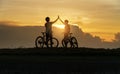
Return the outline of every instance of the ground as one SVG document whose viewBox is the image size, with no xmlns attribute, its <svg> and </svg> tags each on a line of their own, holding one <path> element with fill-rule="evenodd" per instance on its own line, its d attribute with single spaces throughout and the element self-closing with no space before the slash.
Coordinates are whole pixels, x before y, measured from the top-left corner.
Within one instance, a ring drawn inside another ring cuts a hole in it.
<svg viewBox="0 0 120 74">
<path fill-rule="evenodd" d="M 21 48 L 17 49 L 1 49 L 0 52 L 0 74 L 12 74 L 16 73 L 23 74 L 59 74 L 95 74 L 120 74 L 120 49 L 101 49 L 83 48 L 70 49 L 58 48 L 44 48 L 40 49 L 34 48 Z"/>
</svg>

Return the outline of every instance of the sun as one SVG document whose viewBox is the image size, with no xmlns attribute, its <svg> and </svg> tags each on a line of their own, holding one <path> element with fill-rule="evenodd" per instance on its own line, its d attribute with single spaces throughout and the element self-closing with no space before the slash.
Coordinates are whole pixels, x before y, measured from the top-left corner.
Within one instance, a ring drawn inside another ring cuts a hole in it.
<svg viewBox="0 0 120 74">
<path fill-rule="evenodd" d="M 59 28 L 60 29 L 64 29 L 65 25 L 61 24 L 55 24 L 52 26 Z"/>
</svg>

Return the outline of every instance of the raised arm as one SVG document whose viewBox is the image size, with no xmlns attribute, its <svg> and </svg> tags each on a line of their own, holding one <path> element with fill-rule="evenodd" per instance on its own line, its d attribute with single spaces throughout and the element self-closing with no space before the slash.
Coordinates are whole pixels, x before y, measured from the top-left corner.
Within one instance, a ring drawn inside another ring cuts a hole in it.
<svg viewBox="0 0 120 74">
<path fill-rule="evenodd" d="M 59 15 L 58 18 L 51 23 L 55 23 L 59 18 Z"/>
<path fill-rule="evenodd" d="M 64 25 L 64 22 L 59 18 L 59 19 Z"/>
</svg>

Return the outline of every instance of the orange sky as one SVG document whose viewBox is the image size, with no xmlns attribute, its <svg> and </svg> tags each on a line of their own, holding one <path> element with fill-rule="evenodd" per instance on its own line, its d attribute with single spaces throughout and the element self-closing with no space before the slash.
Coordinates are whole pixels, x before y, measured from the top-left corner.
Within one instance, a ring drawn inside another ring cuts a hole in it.
<svg viewBox="0 0 120 74">
<path fill-rule="evenodd" d="M 44 20 L 46 16 L 50 16 L 51 18 L 51 20 L 53 20 L 57 18 L 57 14 L 58 15 L 64 20 L 67 19 L 69 20 L 71 24 L 77 24 L 84 32 L 88 32 L 94 35 L 100 36 L 100 37 L 105 39 L 108 41 L 112 40 L 114 38 L 114 34 L 118 32 L 120 32 L 120 20 L 119 22 L 120 16 L 120 0 L 73 0 L 49 0 L 51 1 L 45 0 L 0 0 L 0 21 L 11 21 L 19 23 L 17 25 L 25 26 L 29 26 L 44 25 L 45 21 L 46 20 Z M 56 24 L 61 24 L 59 20 Z"/>
</svg>

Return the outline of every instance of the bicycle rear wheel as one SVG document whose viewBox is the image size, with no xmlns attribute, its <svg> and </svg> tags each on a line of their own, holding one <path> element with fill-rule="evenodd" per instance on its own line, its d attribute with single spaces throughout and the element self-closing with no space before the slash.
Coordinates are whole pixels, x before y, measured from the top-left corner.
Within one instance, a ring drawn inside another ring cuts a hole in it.
<svg viewBox="0 0 120 74">
<path fill-rule="evenodd" d="M 78 43 L 76 38 L 74 37 L 72 37 L 71 40 L 72 44 L 72 48 L 78 48 Z"/>
<path fill-rule="evenodd" d="M 39 36 L 38 36 L 35 41 L 35 44 L 36 48 L 43 48 L 44 44 L 43 37 Z"/>
<path fill-rule="evenodd" d="M 52 38 L 52 42 L 51 42 L 50 38 L 47 43 L 47 47 L 58 47 L 59 43 L 59 42 L 56 38 Z"/>
</svg>

